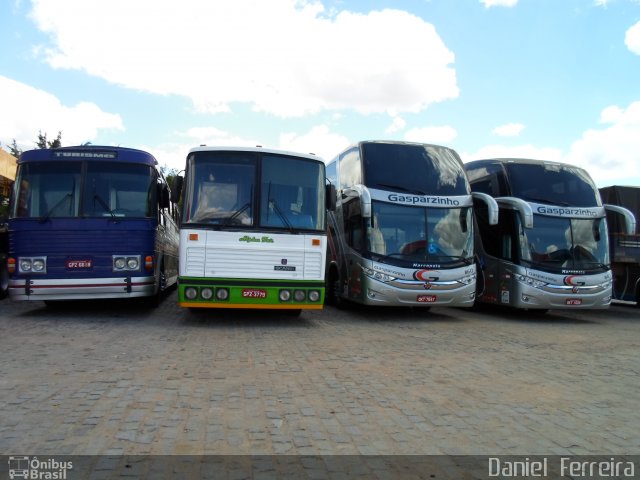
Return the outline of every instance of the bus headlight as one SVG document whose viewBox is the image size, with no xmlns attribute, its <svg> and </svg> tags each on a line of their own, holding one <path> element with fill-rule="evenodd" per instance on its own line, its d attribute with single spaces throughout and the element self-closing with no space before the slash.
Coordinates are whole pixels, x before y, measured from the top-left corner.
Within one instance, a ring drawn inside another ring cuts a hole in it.
<svg viewBox="0 0 640 480">
<path fill-rule="evenodd" d="M 203 300 L 210 300 L 213 296 L 213 290 L 210 288 L 202 288 L 200 294 Z"/>
<path fill-rule="evenodd" d="M 32 268 L 34 272 L 43 272 L 45 269 L 46 265 L 44 260 L 42 259 L 34 259 L 32 263 Z"/>
<path fill-rule="evenodd" d="M 297 302 L 302 302 L 305 300 L 306 296 L 305 291 L 301 290 L 295 290 L 294 293 L 294 300 Z"/>
<path fill-rule="evenodd" d="M 46 257 L 20 257 L 17 262 L 19 271 L 21 273 L 46 273 Z M 10 262 L 7 263 L 8 267 L 10 266 Z"/>
<path fill-rule="evenodd" d="M 280 301 L 284 302 L 288 302 L 291 298 L 291 292 L 288 290 L 280 290 L 279 293 L 279 297 Z"/>
<path fill-rule="evenodd" d="M 314 302 L 318 302 L 320 299 L 320 292 L 316 290 L 310 290 L 308 294 L 309 301 Z"/>
<path fill-rule="evenodd" d="M 128 257 L 126 263 L 127 261 L 127 268 L 130 270 L 137 270 L 139 267 L 139 261 L 137 257 Z"/>
<path fill-rule="evenodd" d="M 384 273 L 378 271 L 374 271 L 374 270 L 367 267 L 361 266 L 362 270 L 363 270 L 364 274 L 379 281 L 384 282 L 390 282 L 396 280 L 396 278 Z"/>
<path fill-rule="evenodd" d="M 519 281 L 526 284 L 527 285 L 536 288 L 541 288 L 547 285 L 547 283 L 540 281 L 524 275 L 518 274 L 514 274 L 515 278 Z"/>
<path fill-rule="evenodd" d="M 472 283 L 476 280 L 476 275 L 474 274 L 461 278 L 459 281 L 461 281 L 459 282 L 465 285 L 468 285 Z"/>
<path fill-rule="evenodd" d="M 140 256 L 133 256 L 113 255 L 113 271 L 134 271 L 139 270 L 140 266 Z"/>
<path fill-rule="evenodd" d="M 193 287 L 187 287 L 184 292 L 185 297 L 189 300 L 193 300 L 196 299 L 197 295 L 197 289 Z"/>
<path fill-rule="evenodd" d="M 216 291 L 216 298 L 221 301 L 226 301 L 229 297 L 229 290 L 225 288 L 218 288 Z"/>
</svg>

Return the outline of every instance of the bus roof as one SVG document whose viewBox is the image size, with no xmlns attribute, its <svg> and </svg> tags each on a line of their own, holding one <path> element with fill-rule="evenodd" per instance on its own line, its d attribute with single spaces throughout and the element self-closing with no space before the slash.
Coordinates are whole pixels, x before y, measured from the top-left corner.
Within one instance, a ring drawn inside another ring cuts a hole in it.
<svg viewBox="0 0 640 480">
<path fill-rule="evenodd" d="M 540 165 L 544 165 L 562 167 L 567 167 L 575 169 L 584 170 L 583 168 L 572 164 L 555 161 L 537 159 L 521 158 L 493 158 L 489 159 L 480 159 L 466 162 L 464 166 L 478 166 L 484 164 L 517 164 Z"/>
<path fill-rule="evenodd" d="M 110 160 L 128 163 L 144 164 L 152 166 L 158 166 L 157 160 L 148 152 L 132 148 L 94 145 L 82 145 L 80 146 L 73 146 L 50 149 L 36 149 L 23 152 L 18 159 L 18 163 L 33 162 L 60 161 L 81 161 L 85 160 L 89 161 Z"/>
<path fill-rule="evenodd" d="M 244 146 L 212 146 L 200 145 L 200 146 L 189 149 L 189 154 L 196 152 L 219 151 L 250 152 L 254 152 L 267 153 L 281 155 L 295 156 L 317 161 L 324 163 L 324 160 L 312 153 L 302 153 L 276 149 L 266 148 L 259 146 L 254 147 Z"/>
</svg>

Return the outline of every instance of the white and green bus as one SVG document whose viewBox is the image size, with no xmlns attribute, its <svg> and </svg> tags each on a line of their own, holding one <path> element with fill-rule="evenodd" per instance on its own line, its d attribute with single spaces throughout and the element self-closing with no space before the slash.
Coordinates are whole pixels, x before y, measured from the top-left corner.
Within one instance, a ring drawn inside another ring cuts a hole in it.
<svg viewBox="0 0 640 480">
<path fill-rule="evenodd" d="M 179 177 L 182 206 L 182 218 L 180 235 L 179 288 L 179 305 L 191 308 L 237 308 L 282 309 L 298 315 L 302 309 L 322 309 L 324 299 L 324 278 L 326 255 L 326 199 L 331 197 L 325 184 L 325 164 L 313 154 L 301 154 L 258 147 L 213 147 L 201 146 L 190 150 L 187 158 L 184 181 Z"/>
</svg>

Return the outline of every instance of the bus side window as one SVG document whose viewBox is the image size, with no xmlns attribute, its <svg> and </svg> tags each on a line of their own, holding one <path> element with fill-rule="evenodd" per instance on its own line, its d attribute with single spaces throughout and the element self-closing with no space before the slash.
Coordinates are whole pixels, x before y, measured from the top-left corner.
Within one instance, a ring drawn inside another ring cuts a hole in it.
<svg viewBox="0 0 640 480">
<path fill-rule="evenodd" d="M 361 213 L 360 202 L 360 198 L 352 198 L 343 203 L 344 223 L 344 230 L 348 245 L 352 248 L 358 251 L 362 251 L 364 248 L 364 238 L 363 219 Z"/>
</svg>

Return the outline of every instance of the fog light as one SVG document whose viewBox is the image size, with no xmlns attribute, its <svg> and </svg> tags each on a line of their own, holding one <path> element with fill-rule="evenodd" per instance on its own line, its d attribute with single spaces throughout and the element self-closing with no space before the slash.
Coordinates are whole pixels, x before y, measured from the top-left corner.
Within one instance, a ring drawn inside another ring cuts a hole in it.
<svg viewBox="0 0 640 480">
<path fill-rule="evenodd" d="M 297 302 L 302 302 L 304 301 L 306 296 L 305 291 L 301 290 L 295 290 L 294 293 L 294 300 Z"/>
<path fill-rule="evenodd" d="M 280 290 L 279 293 L 279 297 L 280 301 L 285 302 L 289 301 L 291 298 L 291 292 L 288 290 Z"/>
<path fill-rule="evenodd" d="M 200 293 L 201 297 L 205 300 L 210 300 L 213 296 L 213 290 L 210 288 L 202 288 Z"/>
<path fill-rule="evenodd" d="M 319 301 L 320 297 L 321 296 L 319 291 L 313 290 L 311 290 L 308 295 L 309 299 L 311 302 L 315 302 Z"/>
<path fill-rule="evenodd" d="M 187 287 L 184 292 L 186 298 L 190 300 L 194 300 L 197 296 L 197 289 L 193 287 Z"/>
<path fill-rule="evenodd" d="M 220 288 L 216 290 L 216 298 L 219 300 L 224 301 L 228 299 L 229 297 L 229 293 L 228 289 L 224 288 Z"/>
</svg>

